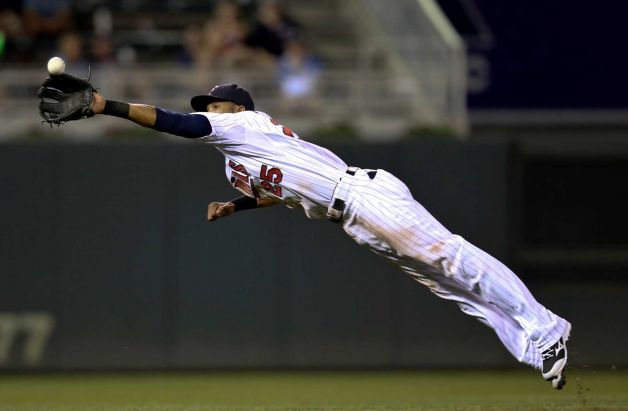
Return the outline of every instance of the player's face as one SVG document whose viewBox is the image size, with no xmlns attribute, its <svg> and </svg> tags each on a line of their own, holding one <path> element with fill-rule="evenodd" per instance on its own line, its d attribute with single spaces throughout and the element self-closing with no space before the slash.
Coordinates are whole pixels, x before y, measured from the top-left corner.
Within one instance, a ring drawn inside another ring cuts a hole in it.
<svg viewBox="0 0 628 411">
<path fill-rule="evenodd" d="M 246 109 L 242 106 L 229 101 L 216 101 L 208 104 L 207 107 L 207 112 L 220 114 L 225 113 L 237 113 Z"/>
</svg>

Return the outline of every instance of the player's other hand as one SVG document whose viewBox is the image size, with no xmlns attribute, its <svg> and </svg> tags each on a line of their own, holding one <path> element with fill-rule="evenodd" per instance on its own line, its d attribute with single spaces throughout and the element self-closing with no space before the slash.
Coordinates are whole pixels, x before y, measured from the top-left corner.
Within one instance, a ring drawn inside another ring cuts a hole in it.
<svg viewBox="0 0 628 411">
<path fill-rule="evenodd" d="M 230 202 L 210 202 L 208 208 L 207 217 L 208 221 L 213 221 L 219 218 L 226 217 L 232 215 L 235 211 L 235 205 Z"/>
</svg>

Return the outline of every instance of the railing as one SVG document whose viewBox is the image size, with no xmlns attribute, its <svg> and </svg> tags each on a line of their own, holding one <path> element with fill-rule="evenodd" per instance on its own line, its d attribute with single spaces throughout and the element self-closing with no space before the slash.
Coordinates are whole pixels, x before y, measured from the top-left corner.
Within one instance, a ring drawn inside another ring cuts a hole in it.
<svg viewBox="0 0 628 411">
<path fill-rule="evenodd" d="M 279 77 L 271 71 L 223 70 L 199 70 L 155 65 L 147 67 L 124 68 L 118 67 L 92 69 L 91 81 L 104 95 L 117 100 L 149 104 L 184 112 L 192 111 L 189 103 L 191 96 L 207 93 L 211 85 L 229 82 L 235 82 L 249 89 L 254 97 L 257 109 L 268 113 L 315 141 L 319 131 L 341 126 L 354 130 L 360 137 L 379 140 L 390 140 L 402 136 L 411 128 L 438 126 L 425 120 L 424 112 L 430 108 L 424 101 L 424 110 L 417 109 L 416 97 L 412 90 L 400 86 L 415 81 L 411 75 L 391 77 L 388 73 L 372 70 L 323 71 L 312 94 L 299 100 L 281 97 Z M 42 126 L 37 107 L 36 90 L 47 75 L 44 67 L 35 69 L 15 67 L 0 69 L 0 120 L 2 124 L 1 141 L 19 136 L 39 136 L 72 139 L 95 139 L 138 128 L 132 123 L 102 116 L 53 129 Z M 69 67 L 70 74 L 84 76 L 88 73 L 75 73 Z M 434 83 L 438 82 L 439 73 L 434 73 Z"/>
<path fill-rule="evenodd" d="M 397 0 L 393 3 L 377 0 L 350 0 L 345 3 L 350 13 L 361 17 L 355 19 L 361 26 L 361 31 L 367 35 L 373 52 L 385 53 L 391 63 L 393 74 L 412 80 L 404 84 L 400 79 L 399 84 L 416 97 L 413 100 L 415 112 L 420 113 L 423 122 L 442 125 L 455 130 L 458 135 L 465 135 L 468 130 L 468 121 L 466 99 L 466 52 L 462 41 L 436 3 L 432 0 Z"/>
</svg>

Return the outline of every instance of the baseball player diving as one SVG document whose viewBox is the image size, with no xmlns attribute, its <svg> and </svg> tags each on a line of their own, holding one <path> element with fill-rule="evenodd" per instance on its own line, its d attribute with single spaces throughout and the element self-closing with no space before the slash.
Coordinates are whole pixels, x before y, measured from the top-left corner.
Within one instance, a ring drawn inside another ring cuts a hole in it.
<svg viewBox="0 0 628 411">
<path fill-rule="evenodd" d="M 516 359 L 541 370 L 543 378 L 560 390 L 566 382 L 564 370 L 567 362 L 567 343 L 572 325 L 540 304 L 516 275 L 501 262 L 445 228 L 414 198 L 406 185 L 388 171 L 349 166 L 331 151 L 303 140 L 293 131 L 262 111 L 255 111 L 254 102 L 247 90 L 234 84 L 217 85 L 206 95 L 191 98 L 192 113 L 181 113 L 142 104 L 130 104 L 107 99 L 93 89 L 88 80 L 62 74 L 48 77 L 38 91 L 40 113 L 45 122 L 57 124 L 102 114 L 127 119 L 145 127 L 210 144 L 224 155 L 226 176 L 232 186 L 241 192 L 242 196 L 226 202 L 210 202 L 206 218 L 211 222 L 250 209 L 265 207 L 282 203 L 290 208 L 302 208 L 309 219 L 325 219 L 338 224 L 358 243 L 390 260 L 439 297 L 455 301 L 463 312 L 474 317 L 495 330 L 500 340 Z"/>
</svg>

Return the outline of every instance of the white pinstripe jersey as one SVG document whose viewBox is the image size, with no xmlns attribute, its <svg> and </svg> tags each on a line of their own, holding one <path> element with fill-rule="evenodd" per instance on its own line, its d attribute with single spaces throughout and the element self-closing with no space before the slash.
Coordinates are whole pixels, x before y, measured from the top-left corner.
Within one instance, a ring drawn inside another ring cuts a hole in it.
<svg viewBox="0 0 628 411">
<path fill-rule="evenodd" d="M 196 113 L 207 117 L 212 127 L 212 134 L 198 139 L 214 146 L 225 156 L 227 177 L 233 186 L 246 195 L 262 198 L 279 198 L 287 207 L 302 207 L 309 218 L 324 218 L 336 184 L 347 169 L 346 163 L 329 150 L 300 139 L 296 133 L 280 124 L 265 113 L 256 111 L 244 111 L 237 113 L 228 113 L 222 114 L 203 112 Z"/>
</svg>

